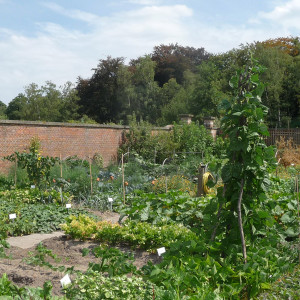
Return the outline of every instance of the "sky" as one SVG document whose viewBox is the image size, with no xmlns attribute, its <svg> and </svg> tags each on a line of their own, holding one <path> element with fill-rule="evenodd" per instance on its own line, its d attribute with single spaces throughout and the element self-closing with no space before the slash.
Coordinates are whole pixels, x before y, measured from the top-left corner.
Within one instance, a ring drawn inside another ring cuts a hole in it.
<svg viewBox="0 0 300 300">
<path fill-rule="evenodd" d="M 75 84 L 78 77 L 89 78 L 93 73 L 92 69 L 97 67 L 100 59 L 110 57 L 125 57 L 127 62 L 131 59 L 150 54 L 156 45 L 176 43 L 182 46 L 201 48 L 215 54 L 225 52 L 244 44 L 279 37 L 300 36 L 300 0 L 158 0 L 44 0 L 0 0 L 0 101 L 7 104 L 20 93 L 24 93 L 24 88 L 32 83 L 44 85 L 46 81 L 51 81 L 58 87 L 69 81 Z"/>
</svg>

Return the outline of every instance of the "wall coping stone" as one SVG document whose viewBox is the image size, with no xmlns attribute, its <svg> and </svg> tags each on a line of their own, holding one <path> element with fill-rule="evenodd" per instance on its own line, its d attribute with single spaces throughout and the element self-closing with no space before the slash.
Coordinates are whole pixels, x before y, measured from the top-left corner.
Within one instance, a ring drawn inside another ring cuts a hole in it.
<svg viewBox="0 0 300 300">
<path fill-rule="evenodd" d="M 96 124 L 78 123 L 74 123 L 52 122 L 34 121 L 12 120 L 0 120 L 0 126 L 11 126 L 15 125 L 18 126 L 22 125 L 26 126 L 45 127 L 65 127 L 86 128 L 96 128 L 117 129 L 122 129 L 126 130 L 130 129 L 130 126 L 124 125 L 101 124 Z M 167 127 L 153 127 L 152 130 L 157 130 L 168 131 L 171 130 Z"/>
</svg>

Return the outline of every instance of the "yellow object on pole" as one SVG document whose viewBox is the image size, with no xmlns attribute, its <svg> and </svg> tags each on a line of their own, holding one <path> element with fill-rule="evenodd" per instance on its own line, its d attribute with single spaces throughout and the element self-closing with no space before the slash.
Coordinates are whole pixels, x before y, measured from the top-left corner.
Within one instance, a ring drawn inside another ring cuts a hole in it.
<svg viewBox="0 0 300 300">
<path fill-rule="evenodd" d="M 205 194 L 207 194 L 211 192 L 211 190 L 207 185 L 208 180 L 213 180 L 214 178 L 210 172 L 206 172 L 205 174 L 204 172 L 203 179 L 203 190 Z"/>
</svg>

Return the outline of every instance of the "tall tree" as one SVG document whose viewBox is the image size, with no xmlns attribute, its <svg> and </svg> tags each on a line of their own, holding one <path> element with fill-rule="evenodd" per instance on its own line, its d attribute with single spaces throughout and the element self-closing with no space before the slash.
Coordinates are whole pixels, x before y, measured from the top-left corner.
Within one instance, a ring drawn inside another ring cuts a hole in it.
<svg viewBox="0 0 300 300">
<path fill-rule="evenodd" d="M 6 110 L 6 113 L 9 119 L 40 121 L 51 121 L 56 122 L 67 121 L 71 119 L 75 119 L 78 117 L 77 110 L 78 108 L 77 103 L 79 98 L 77 97 L 76 92 L 72 87 L 70 83 L 67 83 L 61 90 L 56 87 L 57 86 L 48 80 L 43 86 L 39 87 L 37 84 L 33 83 L 25 87 L 24 94 L 20 94 L 10 102 Z"/>
<path fill-rule="evenodd" d="M 5 119 L 7 118 L 6 114 L 6 110 L 7 108 L 6 104 L 1 101 L 0 102 L 0 119 Z"/>
<path fill-rule="evenodd" d="M 86 115 L 100 123 L 109 122 L 116 122 L 118 113 L 121 109 L 122 103 L 118 101 L 118 71 L 124 64 L 124 58 L 120 57 L 116 58 L 107 57 L 107 59 L 102 59 L 94 71 L 94 73 L 90 79 L 83 79 L 79 77 L 76 89 L 77 89 L 80 99 L 79 103 L 81 106 L 80 112 Z"/>
<path fill-rule="evenodd" d="M 201 64 L 201 62 L 209 58 L 209 54 L 202 48 L 184 47 L 177 44 L 173 44 L 165 45 L 161 44 L 161 45 L 154 47 L 154 51 L 151 55 L 152 60 L 156 62 L 155 79 L 161 87 L 166 83 L 172 78 L 175 78 L 178 83 L 182 84 L 184 80 L 184 72 L 187 70 L 195 71 L 197 66 Z"/>
<path fill-rule="evenodd" d="M 132 81 L 134 86 L 135 94 L 133 101 L 132 111 L 134 111 L 138 121 L 142 119 L 154 123 L 159 115 L 160 100 L 159 93 L 159 88 L 157 83 L 154 79 L 155 73 L 155 63 L 151 60 L 150 56 L 145 56 L 140 58 L 132 63 L 133 71 Z"/>
</svg>

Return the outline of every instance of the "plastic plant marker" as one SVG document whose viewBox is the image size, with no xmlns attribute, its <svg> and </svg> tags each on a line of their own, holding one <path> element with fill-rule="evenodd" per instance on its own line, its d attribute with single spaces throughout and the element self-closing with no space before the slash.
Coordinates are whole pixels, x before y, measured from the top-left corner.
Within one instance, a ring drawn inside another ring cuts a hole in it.
<svg viewBox="0 0 300 300">
<path fill-rule="evenodd" d="M 157 249 L 158 256 L 160 256 L 164 253 L 166 252 L 165 247 L 162 247 Z"/>
<path fill-rule="evenodd" d="M 71 204 L 66 204 L 66 208 L 71 208 Z"/>
<path fill-rule="evenodd" d="M 110 209 L 112 212 L 112 208 L 113 198 L 109 197 L 108 197 L 108 201 L 110 205 Z"/>
<path fill-rule="evenodd" d="M 16 217 L 16 213 L 12 214 L 9 214 L 9 219 L 15 219 Z"/>
<path fill-rule="evenodd" d="M 66 274 L 60 281 L 60 282 L 62 286 L 63 287 L 69 285 L 67 284 L 71 284 L 71 280 L 68 274 Z"/>
</svg>

